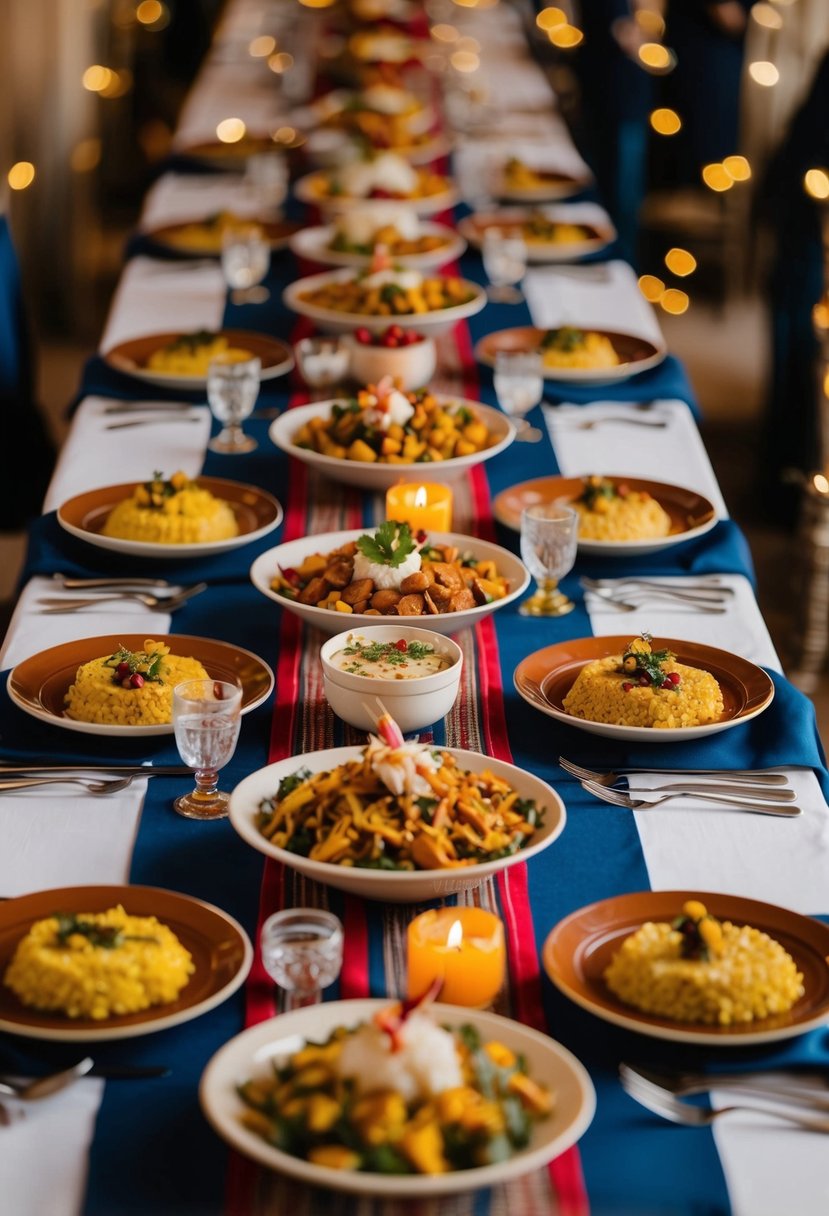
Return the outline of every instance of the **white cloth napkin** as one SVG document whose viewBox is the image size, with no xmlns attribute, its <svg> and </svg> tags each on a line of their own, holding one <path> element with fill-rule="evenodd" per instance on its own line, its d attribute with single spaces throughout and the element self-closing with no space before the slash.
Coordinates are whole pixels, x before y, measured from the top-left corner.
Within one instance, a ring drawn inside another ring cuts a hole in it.
<svg viewBox="0 0 829 1216">
<path fill-rule="evenodd" d="M 221 121 L 231 117 L 243 120 L 251 134 L 267 134 L 280 125 L 280 120 L 286 111 L 273 75 L 262 60 L 252 59 L 248 56 L 245 62 L 227 62 L 212 57 L 185 102 L 173 143 L 175 148 L 185 148 L 192 144 L 216 141 L 216 128 Z"/>
<path fill-rule="evenodd" d="M 694 418 L 686 403 L 676 400 L 661 400 L 654 403 L 653 409 L 637 414 L 631 404 L 620 402 L 598 402 L 583 406 L 561 405 L 543 407 L 544 417 L 561 472 L 565 476 L 614 474 L 650 478 L 683 485 L 710 498 L 719 516 L 726 517 L 728 512 Z M 592 429 L 583 429 L 583 424 L 592 421 L 633 416 L 648 420 L 663 420 L 669 424 L 664 428 L 647 428 L 606 421 Z"/>
<path fill-rule="evenodd" d="M 226 290 L 220 266 L 215 263 L 170 262 L 138 256 L 130 261 L 120 281 L 99 348 L 105 352 L 121 341 L 151 333 L 192 331 L 200 329 L 216 329 L 220 326 L 224 310 Z"/>
<path fill-rule="evenodd" d="M 641 294 L 635 273 L 628 263 L 617 260 L 601 265 L 607 267 L 607 278 L 599 277 L 596 268 L 588 266 L 580 277 L 577 268 L 568 267 L 566 274 L 551 267 L 529 269 L 523 281 L 523 288 L 534 324 L 545 329 L 563 325 L 614 330 L 635 335 L 663 345 L 664 341 L 654 310 Z"/>
<path fill-rule="evenodd" d="M 89 489 L 125 482 L 146 480 L 161 461 L 166 475 L 181 470 L 191 477 L 197 476 L 201 470 L 210 433 L 211 417 L 208 406 L 194 406 L 186 411 L 170 410 L 165 413 L 164 402 L 146 402 L 146 411 L 112 414 L 105 413 L 106 408 L 117 403 L 112 399 L 88 396 L 79 406 L 68 438 L 62 450 L 44 502 L 44 512 L 56 509 L 66 500 Z M 114 424 L 140 421 L 147 424 L 123 429 L 106 429 Z"/>
</svg>

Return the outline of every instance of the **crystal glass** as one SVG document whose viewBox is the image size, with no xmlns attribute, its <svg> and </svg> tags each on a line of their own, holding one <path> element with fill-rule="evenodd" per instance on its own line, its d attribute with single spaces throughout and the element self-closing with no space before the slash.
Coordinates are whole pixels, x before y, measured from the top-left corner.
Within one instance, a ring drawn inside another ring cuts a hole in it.
<svg viewBox="0 0 829 1216">
<path fill-rule="evenodd" d="M 335 981 L 342 967 L 343 941 L 343 927 L 337 917 L 324 910 L 309 908 L 292 908 L 276 913 L 268 918 L 262 927 L 260 940 L 263 966 L 275 983 L 285 991 L 285 1007 L 289 1009 L 317 1003 L 321 991 Z"/>
<path fill-rule="evenodd" d="M 347 374 L 350 357 L 349 349 L 341 337 L 333 336 L 315 336 L 302 339 L 295 344 L 295 351 L 300 372 L 306 383 L 312 388 L 326 388 L 342 382 Z"/>
<path fill-rule="evenodd" d="M 183 762 L 195 770 L 195 790 L 174 800 L 174 809 L 185 817 L 197 819 L 212 819 L 226 817 L 229 794 L 218 790 L 218 772 L 233 756 L 239 735 L 242 691 L 240 685 L 209 679 L 196 679 L 182 682 L 174 688 L 172 717 L 177 747 Z"/>
<path fill-rule="evenodd" d="M 494 379 L 494 387 L 499 404 L 504 411 L 515 420 L 518 429 L 517 440 L 536 442 L 542 438 L 542 433 L 527 422 L 525 415 L 542 400 L 544 386 L 541 356 L 536 352 L 502 350 L 496 352 Z"/>
<path fill-rule="evenodd" d="M 288 168 L 284 155 L 277 151 L 260 153 L 250 156 L 247 161 L 245 177 L 245 184 L 259 212 L 269 218 L 279 218 L 281 207 L 287 195 L 288 183 Z"/>
<path fill-rule="evenodd" d="M 578 514 L 571 508 L 553 503 L 531 505 L 521 513 L 521 558 L 538 584 L 538 590 L 520 608 L 520 613 L 526 615 L 563 615 L 573 610 L 575 604 L 558 590 L 558 580 L 571 570 L 575 562 L 577 546 Z"/>
<path fill-rule="evenodd" d="M 516 286 L 522 279 L 526 271 L 527 261 L 527 252 L 526 245 L 522 238 L 507 234 L 497 227 L 488 227 L 484 233 L 482 241 L 482 251 L 484 267 L 491 284 L 487 291 L 488 298 L 498 303 L 521 303 L 525 297 Z"/>
<path fill-rule="evenodd" d="M 207 378 L 207 393 L 209 406 L 214 417 L 224 425 L 219 434 L 209 441 L 208 447 L 213 451 L 226 454 L 241 454 L 257 449 L 257 441 L 244 433 L 242 423 L 252 413 L 259 391 L 261 362 L 258 357 L 238 362 L 228 361 L 220 356 L 209 363 Z"/>
<path fill-rule="evenodd" d="M 228 226 L 223 232 L 221 265 L 225 280 L 231 291 L 231 299 L 234 304 L 261 303 L 269 299 L 270 294 L 266 288 L 259 286 L 269 271 L 271 250 L 265 233 L 259 224 L 242 224 Z"/>
</svg>

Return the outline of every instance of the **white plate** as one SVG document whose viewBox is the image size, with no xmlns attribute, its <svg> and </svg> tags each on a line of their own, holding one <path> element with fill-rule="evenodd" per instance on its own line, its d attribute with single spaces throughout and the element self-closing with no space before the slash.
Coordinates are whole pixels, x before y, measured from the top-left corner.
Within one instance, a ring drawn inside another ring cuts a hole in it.
<svg viewBox="0 0 829 1216">
<path fill-rule="evenodd" d="M 442 749 L 452 754 L 462 769 L 473 772 L 490 771 L 508 782 L 524 798 L 532 798 L 544 811 L 544 824 L 537 832 L 535 842 L 512 856 L 457 869 L 425 871 L 386 871 L 344 866 L 315 861 L 275 846 L 258 829 L 255 819 L 261 801 L 275 794 L 281 780 L 303 768 L 316 772 L 326 771 L 362 755 L 362 747 L 343 747 L 308 753 L 271 764 L 245 778 L 232 792 L 229 810 L 231 825 L 248 844 L 305 876 L 363 898 L 410 903 L 439 898 L 476 886 L 488 876 L 528 860 L 548 847 L 564 831 L 566 812 L 562 800 L 550 786 L 525 770 L 476 752 L 453 748 Z"/>
<path fill-rule="evenodd" d="M 578 260 L 607 248 L 616 238 L 617 234 L 614 228 L 608 224 L 602 225 L 597 222 L 568 218 L 563 208 L 557 208 L 547 217 L 553 222 L 565 224 L 584 224 L 597 230 L 597 236 L 570 243 L 538 242 L 525 242 L 528 264 L 566 263 Z M 497 218 L 510 223 L 530 218 L 532 212 L 529 208 L 505 207 L 493 212 L 486 212 L 487 218 L 493 218 L 492 226 L 497 228 Z M 474 247 L 480 249 L 482 245 L 482 233 L 475 223 L 477 214 L 464 217 L 458 224 L 458 231 Z"/>
<path fill-rule="evenodd" d="M 355 1194 L 422 1199 L 500 1185 L 542 1167 L 574 1144 L 588 1128 L 595 1112 L 596 1094 L 586 1069 L 569 1051 L 543 1033 L 496 1014 L 437 1004 L 433 1006 L 437 1022 L 454 1028 L 471 1023 L 486 1038 L 495 1038 L 517 1054 L 525 1055 L 530 1076 L 550 1088 L 556 1098 L 552 1115 L 534 1125 L 530 1144 L 506 1161 L 494 1165 L 436 1175 L 398 1176 L 325 1168 L 280 1151 L 243 1125 L 242 1117 L 248 1109 L 239 1096 L 236 1087 L 250 1078 L 270 1074 L 271 1062 L 294 1053 L 307 1041 L 323 1041 L 338 1025 L 357 1026 L 391 1003 L 385 999 L 330 1002 L 294 1011 L 248 1029 L 224 1045 L 209 1062 L 200 1082 L 199 1096 L 203 1112 L 215 1131 L 230 1145 L 262 1165 L 306 1183 Z"/>
<path fill-rule="evenodd" d="M 349 332 L 362 326 L 373 332 L 381 332 L 394 322 L 404 329 L 413 329 L 433 335 L 448 331 L 459 321 L 480 312 L 487 303 L 486 291 L 477 284 L 463 279 L 464 284 L 473 294 L 471 299 L 465 303 L 424 313 L 390 316 L 372 316 L 338 311 L 317 306 L 300 298 L 303 293 L 321 288 L 332 282 L 350 281 L 355 275 L 354 269 L 341 269 L 301 278 L 288 285 L 283 292 L 283 302 L 292 310 L 313 320 L 323 331 L 333 333 Z"/>
<path fill-rule="evenodd" d="M 288 243 L 294 254 L 319 264 L 337 267 L 365 267 L 371 262 L 371 255 L 333 250 L 329 247 L 335 233 L 333 224 L 306 228 L 293 235 Z M 394 255 L 394 265 L 409 269 L 425 270 L 442 266 L 459 258 L 466 248 L 466 241 L 448 226 L 425 221 L 420 224 L 419 234 L 440 236 L 447 242 L 436 250 L 418 254 Z"/>
<path fill-rule="evenodd" d="M 318 402 L 288 410 L 273 422 L 269 430 L 271 441 L 283 451 L 339 482 L 360 486 L 367 490 L 385 490 L 403 480 L 428 476 L 430 482 L 449 482 L 455 480 L 472 467 L 489 459 L 503 451 L 512 443 L 516 432 L 515 424 L 500 411 L 479 403 L 443 394 L 436 395 L 443 406 L 465 406 L 472 409 L 495 437 L 492 447 L 466 456 L 427 463 L 392 464 L 357 462 L 325 455 L 297 446 L 291 438 L 312 418 L 329 416 L 334 400 Z"/>
<path fill-rule="evenodd" d="M 462 551 L 469 550 L 477 559 L 494 559 L 500 574 L 509 580 L 512 589 L 504 598 L 463 611 L 416 617 L 390 617 L 350 614 L 345 621 L 343 613 L 300 603 L 277 593 L 269 586 L 279 568 L 297 568 L 309 555 L 329 552 L 366 534 L 366 528 L 316 535 L 281 544 L 260 555 L 252 565 L 250 575 L 255 588 L 286 610 L 294 613 L 308 624 L 316 627 L 329 636 L 340 632 L 344 624 L 356 629 L 398 620 L 428 628 L 438 633 L 450 635 L 478 622 L 498 609 L 518 599 L 529 584 L 529 574 L 519 559 L 507 550 L 493 543 L 460 534 L 439 532 L 429 532 L 430 543 L 455 545 Z"/>
<path fill-rule="evenodd" d="M 323 213 L 338 214 L 356 206 L 362 206 L 375 200 L 361 196 L 350 196 L 340 195 L 322 196 L 314 188 L 315 182 L 319 180 L 322 172 L 307 175 L 297 181 L 294 189 L 295 197 L 304 203 L 317 206 Z M 450 182 L 445 190 L 439 193 L 420 198 L 394 197 L 383 202 L 398 202 L 407 206 L 421 216 L 433 215 L 450 209 L 458 202 L 459 194 L 454 184 Z"/>
</svg>

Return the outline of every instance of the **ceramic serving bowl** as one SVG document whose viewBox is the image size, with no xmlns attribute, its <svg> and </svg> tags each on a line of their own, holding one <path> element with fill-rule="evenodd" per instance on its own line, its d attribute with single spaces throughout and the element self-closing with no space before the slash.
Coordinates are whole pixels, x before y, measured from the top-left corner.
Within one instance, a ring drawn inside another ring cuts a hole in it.
<svg viewBox="0 0 829 1216">
<path fill-rule="evenodd" d="M 391 624 L 347 630 L 327 640 L 321 648 L 320 657 L 323 670 L 325 694 L 335 713 L 344 721 L 361 730 L 374 731 L 378 714 L 376 701 L 377 697 L 405 734 L 419 731 L 446 717 L 457 697 L 462 669 L 462 650 L 454 641 L 431 630 Z M 333 661 L 334 657 L 355 639 L 366 645 L 372 643 L 420 642 L 432 646 L 435 652 L 450 659 L 450 666 L 428 675 L 407 677 L 398 668 L 395 675 L 362 675 L 344 670 Z"/>
<path fill-rule="evenodd" d="M 436 347 L 433 339 L 425 336 L 409 345 L 394 347 L 362 343 L 352 334 L 343 339 L 350 352 L 350 375 L 360 385 L 376 384 L 383 376 L 391 375 L 404 391 L 415 390 L 428 384 L 435 371 L 437 363 Z"/>
</svg>

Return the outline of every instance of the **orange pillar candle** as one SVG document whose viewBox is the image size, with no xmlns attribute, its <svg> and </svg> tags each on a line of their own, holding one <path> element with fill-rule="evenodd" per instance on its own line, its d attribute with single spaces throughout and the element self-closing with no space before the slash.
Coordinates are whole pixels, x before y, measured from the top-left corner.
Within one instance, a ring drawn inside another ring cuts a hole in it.
<svg viewBox="0 0 829 1216">
<path fill-rule="evenodd" d="M 437 1000 L 447 1003 L 479 1008 L 489 1006 L 504 983 L 506 955 L 503 925 L 499 918 L 487 910 L 472 906 L 459 906 L 427 911 L 414 919 L 408 927 L 408 995 L 411 999 L 425 993 L 437 976 L 443 980 L 443 986 Z"/>
<path fill-rule="evenodd" d="M 452 492 L 450 486 L 434 483 L 400 483 L 389 488 L 386 497 L 386 519 L 408 523 L 414 533 L 419 530 L 447 532 L 452 528 Z"/>
</svg>

